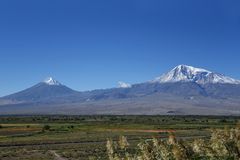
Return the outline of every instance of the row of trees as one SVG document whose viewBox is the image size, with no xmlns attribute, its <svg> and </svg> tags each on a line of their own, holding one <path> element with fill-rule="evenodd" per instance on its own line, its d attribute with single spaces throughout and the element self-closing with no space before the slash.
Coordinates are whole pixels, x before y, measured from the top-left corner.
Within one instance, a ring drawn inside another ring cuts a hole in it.
<svg viewBox="0 0 240 160">
<path fill-rule="evenodd" d="M 126 137 L 122 136 L 119 138 L 118 142 L 114 142 L 110 139 L 108 139 L 106 144 L 108 156 L 109 160 L 193 160 L 191 159 L 198 160 L 240 160 L 240 129 L 235 127 L 235 129 L 213 130 L 210 139 L 196 139 L 190 142 L 176 139 L 174 135 L 169 135 L 169 138 L 167 140 L 154 138 L 151 140 L 147 140 L 140 142 L 134 150 L 130 148 Z"/>
</svg>

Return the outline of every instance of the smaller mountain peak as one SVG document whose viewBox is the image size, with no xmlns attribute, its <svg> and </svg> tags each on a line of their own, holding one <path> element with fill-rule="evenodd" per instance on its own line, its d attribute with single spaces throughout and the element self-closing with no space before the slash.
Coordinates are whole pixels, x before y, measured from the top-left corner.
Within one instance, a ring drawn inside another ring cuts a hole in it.
<svg viewBox="0 0 240 160">
<path fill-rule="evenodd" d="M 118 83 L 118 87 L 121 88 L 131 88 L 131 85 L 127 83 L 120 81 Z"/>
<path fill-rule="evenodd" d="M 43 82 L 46 84 L 51 85 L 61 85 L 61 83 L 54 79 L 55 78 L 50 77 L 46 78 Z"/>
</svg>

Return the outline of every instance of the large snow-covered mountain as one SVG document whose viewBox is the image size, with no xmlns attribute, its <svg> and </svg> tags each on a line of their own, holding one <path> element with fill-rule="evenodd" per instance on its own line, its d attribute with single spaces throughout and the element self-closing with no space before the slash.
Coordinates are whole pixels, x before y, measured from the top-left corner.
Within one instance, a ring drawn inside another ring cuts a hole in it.
<svg viewBox="0 0 240 160">
<path fill-rule="evenodd" d="M 172 83 L 177 82 L 195 82 L 199 84 L 215 84 L 219 83 L 224 84 L 240 84 L 240 81 L 218 73 L 213 72 L 203 69 L 185 65 L 180 65 L 178 66 L 177 66 L 169 72 L 161 76 L 156 78 L 153 82 L 167 83 L 172 82 Z"/>
<path fill-rule="evenodd" d="M 240 115 L 240 81 L 224 75 L 203 69 L 185 65 L 179 65 L 174 68 L 165 74 L 150 81 L 132 85 L 122 82 L 121 82 L 117 88 L 103 89 L 82 92 L 74 91 L 51 77 L 27 89 L 11 95 L 0 98 L 0 114 L 198 114 L 231 115 Z"/>
</svg>

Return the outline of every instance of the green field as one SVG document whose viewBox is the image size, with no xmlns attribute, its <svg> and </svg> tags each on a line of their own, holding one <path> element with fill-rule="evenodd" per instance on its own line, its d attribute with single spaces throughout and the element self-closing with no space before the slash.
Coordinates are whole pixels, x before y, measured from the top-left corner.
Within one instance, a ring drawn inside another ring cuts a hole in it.
<svg viewBox="0 0 240 160">
<path fill-rule="evenodd" d="M 80 159 L 78 160 L 91 159 L 107 159 L 106 148 L 106 139 L 111 138 L 116 141 L 119 136 L 123 135 L 127 137 L 131 145 L 130 147 L 134 148 L 139 141 L 149 139 L 153 137 L 162 138 L 167 138 L 169 133 L 167 132 L 172 132 L 179 138 L 189 141 L 194 138 L 209 138 L 211 130 L 217 128 L 235 127 L 238 122 L 240 117 L 224 117 L 202 116 L 7 116 L 2 116 L 0 119 L 0 160 L 26 160 L 30 159 L 37 160 L 66 159 L 71 160 Z"/>
</svg>

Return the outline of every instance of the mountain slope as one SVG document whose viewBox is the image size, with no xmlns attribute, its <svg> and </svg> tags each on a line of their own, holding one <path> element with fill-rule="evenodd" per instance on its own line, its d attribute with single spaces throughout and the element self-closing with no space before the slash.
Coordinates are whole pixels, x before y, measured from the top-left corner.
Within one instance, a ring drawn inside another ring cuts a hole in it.
<svg viewBox="0 0 240 160">
<path fill-rule="evenodd" d="M 3 99 L 8 99 L 14 101 L 30 102 L 43 101 L 43 100 L 46 101 L 55 98 L 59 97 L 63 97 L 71 95 L 77 94 L 78 92 L 71 89 L 63 85 L 59 82 L 50 77 L 44 81 L 37 84 L 29 88 L 14 94 L 3 97 Z"/>
<path fill-rule="evenodd" d="M 4 97 L 2 103 L 4 105 L 0 105 L 0 114 L 84 114 L 192 114 L 196 115 L 200 114 L 223 115 L 240 115 L 240 81 L 217 73 L 206 70 L 185 65 L 179 65 L 167 73 L 151 81 L 132 85 L 123 83 L 118 88 L 104 89 L 82 92 L 75 91 L 63 85 L 52 78 L 50 78 L 30 88 L 20 92 Z"/>
</svg>

